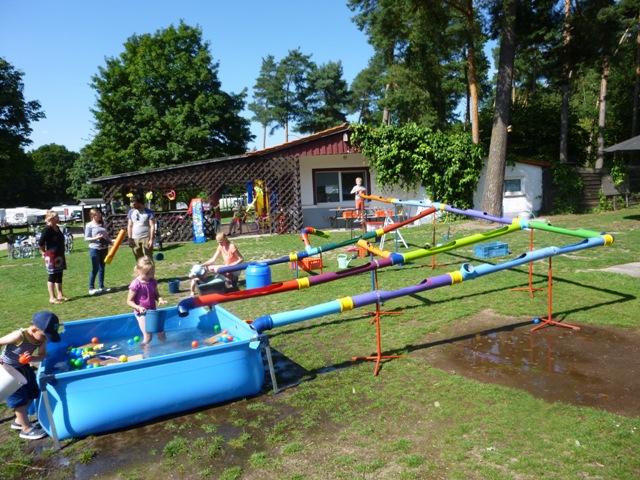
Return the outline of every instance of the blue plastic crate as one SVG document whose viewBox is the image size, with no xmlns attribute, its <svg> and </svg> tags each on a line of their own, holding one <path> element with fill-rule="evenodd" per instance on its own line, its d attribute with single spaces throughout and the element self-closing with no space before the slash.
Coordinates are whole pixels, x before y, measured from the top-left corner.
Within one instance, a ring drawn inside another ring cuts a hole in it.
<svg viewBox="0 0 640 480">
<path fill-rule="evenodd" d="M 509 254 L 508 244 L 501 242 L 492 242 L 484 244 L 478 244 L 474 246 L 474 256 L 481 258 L 488 258 L 505 255 Z"/>
</svg>

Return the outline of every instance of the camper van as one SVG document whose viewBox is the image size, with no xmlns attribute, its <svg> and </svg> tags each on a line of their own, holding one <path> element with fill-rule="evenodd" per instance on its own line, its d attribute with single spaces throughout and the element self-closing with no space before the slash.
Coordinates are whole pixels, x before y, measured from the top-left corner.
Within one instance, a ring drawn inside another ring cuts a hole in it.
<svg viewBox="0 0 640 480">
<path fill-rule="evenodd" d="M 74 215 L 82 214 L 82 207 L 77 205 L 62 205 L 58 206 L 51 207 L 51 210 L 55 211 L 58 215 L 61 222 L 69 222 L 74 221 Z"/>
<path fill-rule="evenodd" d="M 43 223 L 46 215 L 46 210 L 26 207 L 18 207 L 16 208 L 10 208 L 6 209 L 6 223 L 10 225 L 28 225 L 38 223 Z"/>
</svg>

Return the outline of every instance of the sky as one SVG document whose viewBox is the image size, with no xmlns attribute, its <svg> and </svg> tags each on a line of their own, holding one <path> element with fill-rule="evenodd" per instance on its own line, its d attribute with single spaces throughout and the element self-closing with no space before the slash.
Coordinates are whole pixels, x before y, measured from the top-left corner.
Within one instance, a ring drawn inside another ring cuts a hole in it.
<svg viewBox="0 0 640 480">
<path fill-rule="evenodd" d="M 132 35 L 154 34 L 157 30 L 178 25 L 181 19 L 189 26 L 201 28 L 203 40 L 209 42 L 211 55 L 219 64 L 218 75 L 223 91 L 238 94 L 246 87 L 248 91 L 247 105 L 252 99 L 253 86 L 259 73 L 263 58 L 272 54 L 278 62 L 297 47 L 319 65 L 332 61 L 342 61 L 344 79 L 350 84 L 358 73 L 366 67 L 374 52 L 365 35 L 351 20 L 353 14 L 346 5 L 347 0 L 6 0 L 0 0 L 0 56 L 23 74 L 25 101 L 38 100 L 47 118 L 32 123 L 31 144 L 25 149 L 32 150 L 44 145 L 54 143 L 76 152 L 90 142 L 94 133 L 91 109 L 95 107 L 96 93 L 89 85 L 98 68 L 106 65 L 105 58 L 119 56 L 124 50 L 124 45 Z M 247 149 L 262 148 L 262 126 L 252 122 L 251 131 L 256 137 Z M 267 147 L 284 143 L 284 132 L 279 130 L 265 140 Z M 249 120 L 252 114 L 247 110 L 242 115 Z M 298 137 L 290 132 L 290 140 Z"/>
</svg>

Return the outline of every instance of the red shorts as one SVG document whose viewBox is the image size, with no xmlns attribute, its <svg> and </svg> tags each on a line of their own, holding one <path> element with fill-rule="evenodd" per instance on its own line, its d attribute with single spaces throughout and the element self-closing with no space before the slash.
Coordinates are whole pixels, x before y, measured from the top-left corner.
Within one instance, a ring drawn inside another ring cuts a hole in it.
<svg viewBox="0 0 640 480">
<path fill-rule="evenodd" d="M 361 199 L 359 201 L 357 198 L 356 203 L 356 210 L 364 210 L 365 206 L 365 201 Z"/>
</svg>

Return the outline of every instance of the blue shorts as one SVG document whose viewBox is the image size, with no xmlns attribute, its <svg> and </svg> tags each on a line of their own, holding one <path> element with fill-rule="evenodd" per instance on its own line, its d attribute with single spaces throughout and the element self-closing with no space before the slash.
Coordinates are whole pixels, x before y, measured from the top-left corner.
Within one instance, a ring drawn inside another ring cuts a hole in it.
<svg viewBox="0 0 640 480">
<path fill-rule="evenodd" d="M 29 402 L 31 400 L 38 398 L 40 392 L 37 383 L 36 377 L 33 368 L 27 364 L 19 367 L 15 367 L 27 380 L 27 384 L 22 386 L 5 400 L 10 409 L 15 409 L 22 406 L 26 406 Z"/>
</svg>

